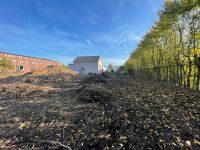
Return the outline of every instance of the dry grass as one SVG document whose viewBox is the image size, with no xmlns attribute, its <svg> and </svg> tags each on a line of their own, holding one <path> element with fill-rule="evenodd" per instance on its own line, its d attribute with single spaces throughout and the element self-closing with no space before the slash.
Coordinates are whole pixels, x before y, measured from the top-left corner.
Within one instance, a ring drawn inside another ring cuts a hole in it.
<svg viewBox="0 0 200 150">
<path fill-rule="evenodd" d="M 63 66 L 50 66 L 44 69 L 38 70 L 36 70 L 32 71 L 31 74 L 36 75 L 49 75 L 54 74 L 67 73 L 72 75 L 76 75 L 76 72 L 75 72 L 71 70 L 67 67 Z"/>
<path fill-rule="evenodd" d="M 18 72 L 20 71 L 0 71 L 0 79 L 6 78 L 10 76 L 16 77 L 14 76 L 30 75 L 47 75 L 62 74 L 64 73 L 75 76 L 77 75 L 77 73 L 69 69 L 68 67 L 64 66 L 50 66 L 44 69 L 35 70 L 31 72 L 27 73 L 25 73 L 22 71 Z"/>
</svg>

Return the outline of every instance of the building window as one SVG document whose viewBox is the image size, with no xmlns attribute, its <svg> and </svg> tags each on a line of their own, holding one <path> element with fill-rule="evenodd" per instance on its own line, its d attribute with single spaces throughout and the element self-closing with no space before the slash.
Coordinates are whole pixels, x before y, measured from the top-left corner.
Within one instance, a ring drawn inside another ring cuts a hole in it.
<svg viewBox="0 0 200 150">
<path fill-rule="evenodd" d="M 16 67 L 18 71 L 25 69 L 23 68 L 25 67 L 21 65 Z"/>
</svg>

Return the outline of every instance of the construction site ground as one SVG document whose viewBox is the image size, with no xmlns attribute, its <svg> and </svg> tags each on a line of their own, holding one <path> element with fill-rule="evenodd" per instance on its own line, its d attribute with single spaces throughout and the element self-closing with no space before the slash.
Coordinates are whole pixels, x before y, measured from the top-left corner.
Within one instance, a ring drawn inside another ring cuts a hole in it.
<svg viewBox="0 0 200 150">
<path fill-rule="evenodd" d="M 140 149 L 200 149 L 200 92 L 175 86 L 175 85 L 149 80 L 140 79 L 134 76 L 117 76 L 101 75 L 89 77 L 84 77 L 76 76 L 64 73 L 59 73 L 52 75 L 29 75 L 0 79 L 0 149 L 75 149 L 86 150 L 91 149 L 95 150 L 108 149 Z"/>
</svg>

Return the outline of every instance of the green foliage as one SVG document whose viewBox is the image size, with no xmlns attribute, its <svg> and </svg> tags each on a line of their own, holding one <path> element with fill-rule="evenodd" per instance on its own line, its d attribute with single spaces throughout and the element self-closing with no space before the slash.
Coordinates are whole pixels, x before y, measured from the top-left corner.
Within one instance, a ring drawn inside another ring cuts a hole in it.
<svg viewBox="0 0 200 150">
<path fill-rule="evenodd" d="M 124 68 L 126 70 L 131 71 L 135 69 L 136 69 L 136 65 L 135 67 L 136 63 L 136 61 L 133 57 L 132 59 L 130 59 L 125 63 Z"/>
<path fill-rule="evenodd" d="M 0 60 L 0 69 L 5 70 L 10 70 L 14 69 L 14 67 L 13 63 L 9 60 L 5 58 L 4 58 Z"/>
<path fill-rule="evenodd" d="M 142 41 L 138 45 L 137 49 L 132 53 L 130 59 L 125 63 L 124 67 L 127 71 L 136 70 L 142 70 L 146 73 L 148 69 L 150 75 L 161 80 L 172 82 L 176 83 L 183 86 L 198 89 L 200 89 L 200 56 L 199 52 L 200 40 L 200 1 L 198 0 L 169 0 L 165 2 L 164 10 L 159 12 L 160 19 L 155 24 L 151 30 L 144 36 Z"/>
</svg>

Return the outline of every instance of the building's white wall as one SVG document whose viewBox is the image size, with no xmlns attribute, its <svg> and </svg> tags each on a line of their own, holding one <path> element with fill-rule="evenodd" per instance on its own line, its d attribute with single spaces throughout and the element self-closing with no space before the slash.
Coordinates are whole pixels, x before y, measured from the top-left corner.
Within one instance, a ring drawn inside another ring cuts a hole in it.
<svg viewBox="0 0 200 150">
<path fill-rule="evenodd" d="M 103 69 L 103 63 L 101 57 L 100 58 L 98 62 L 98 72 L 102 73 Z"/>
<path fill-rule="evenodd" d="M 101 65 L 99 65 L 99 62 L 87 62 L 83 63 L 79 63 L 69 64 L 69 65 L 68 67 L 73 70 L 78 72 L 83 75 L 87 75 L 89 73 L 94 73 L 98 74 L 102 72 Z"/>
<path fill-rule="evenodd" d="M 73 64 L 69 64 L 68 67 L 73 70 L 76 71 L 82 75 L 86 75 L 90 73 L 94 73 L 98 74 L 102 73 L 103 70 L 104 72 L 103 61 L 102 63 L 102 59 L 100 56 L 100 60 L 99 58 L 98 62 L 88 62 L 78 63 L 74 62 Z"/>
</svg>

